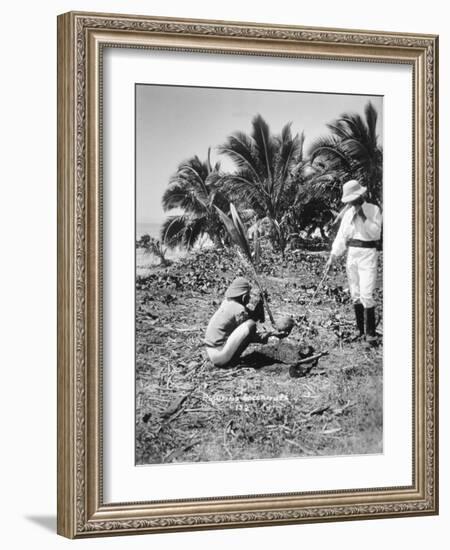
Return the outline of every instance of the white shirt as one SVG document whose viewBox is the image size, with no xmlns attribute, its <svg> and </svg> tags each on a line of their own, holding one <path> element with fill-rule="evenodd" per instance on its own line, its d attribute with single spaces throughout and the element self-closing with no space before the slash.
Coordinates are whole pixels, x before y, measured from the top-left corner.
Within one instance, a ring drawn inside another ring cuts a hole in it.
<svg viewBox="0 0 450 550">
<path fill-rule="evenodd" d="M 332 246 L 331 255 L 340 256 L 345 252 L 348 239 L 356 239 L 364 241 L 375 241 L 380 239 L 382 223 L 382 215 L 379 207 L 371 203 L 363 202 L 362 209 L 366 217 L 364 222 L 360 216 L 355 216 L 356 211 L 355 207 L 350 207 L 345 213 L 343 217 L 337 234 Z"/>
</svg>

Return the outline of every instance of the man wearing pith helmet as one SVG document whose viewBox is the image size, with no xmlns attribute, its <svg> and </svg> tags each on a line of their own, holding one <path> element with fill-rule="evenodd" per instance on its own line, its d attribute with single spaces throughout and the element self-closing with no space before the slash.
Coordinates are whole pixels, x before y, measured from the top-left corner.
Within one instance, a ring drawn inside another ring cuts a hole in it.
<svg viewBox="0 0 450 550">
<path fill-rule="evenodd" d="M 357 330 L 356 338 L 366 337 L 366 341 L 372 344 L 376 343 L 375 301 L 373 296 L 376 284 L 378 251 L 381 236 L 382 222 L 382 215 L 379 207 L 365 201 L 367 188 L 362 186 L 357 180 L 351 180 L 343 185 L 342 202 L 346 204 L 345 212 L 342 218 L 338 232 L 332 246 L 331 253 L 327 264 L 329 268 L 348 248 L 346 268 L 349 286 L 354 308 Z"/>
</svg>

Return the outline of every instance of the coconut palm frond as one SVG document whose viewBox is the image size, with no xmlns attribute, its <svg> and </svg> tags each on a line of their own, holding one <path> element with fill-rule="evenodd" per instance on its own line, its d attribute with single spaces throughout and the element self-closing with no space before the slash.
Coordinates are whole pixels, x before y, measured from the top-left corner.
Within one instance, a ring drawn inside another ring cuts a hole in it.
<svg viewBox="0 0 450 550">
<path fill-rule="evenodd" d="M 207 197 L 205 197 L 203 193 L 199 193 L 195 187 L 183 185 L 178 183 L 173 183 L 164 191 L 162 199 L 162 205 L 164 210 L 167 211 L 177 208 L 196 213 L 201 213 L 205 208 L 207 204 Z"/>
<path fill-rule="evenodd" d="M 193 218 L 190 222 L 185 231 L 183 244 L 187 249 L 191 249 L 204 234 L 208 232 L 207 227 L 208 223 L 206 218 Z"/>
<path fill-rule="evenodd" d="M 264 171 L 264 175 L 267 179 L 269 184 L 269 189 L 273 184 L 273 176 L 272 172 L 274 153 L 274 145 L 268 124 L 259 113 L 252 121 L 252 133 L 251 135 L 256 145 L 256 150 L 258 153 L 258 157 Z"/>
<path fill-rule="evenodd" d="M 346 123 L 342 119 L 340 120 L 338 119 L 326 125 L 328 129 L 332 132 L 333 136 L 337 137 L 341 141 L 347 139 L 353 136 L 352 135 L 351 131 Z"/>
<path fill-rule="evenodd" d="M 211 163 L 211 148 L 209 147 L 207 160 L 203 162 L 196 156 L 189 159 L 180 164 L 177 171 L 171 178 L 169 184 L 162 197 L 162 205 L 165 211 L 176 209 L 184 210 L 181 216 L 170 216 L 164 224 L 162 230 L 169 246 L 183 246 L 190 249 L 201 235 L 208 234 L 216 245 L 221 247 L 222 241 L 220 234 L 221 228 L 220 220 L 212 205 L 217 204 L 227 210 L 229 202 L 223 190 L 223 178 L 224 174 L 220 173 L 220 164 L 217 162 L 213 170 Z"/>
<path fill-rule="evenodd" d="M 365 123 L 362 118 L 358 115 L 350 115 L 347 117 L 343 118 L 343 123 L 345 123 L 349 130 L 349 137 L 344 141 L 354 140 L 358 141 L 368 149 L 372 148 L 371 147 L 370 139 L 367 131 L 367 127 Z"/>
<path fill-rule="evenodd" d="M 340 147 L 341 152 L 348 158 L 352 159 L 359 164 L 364 165 L 370 162 L 370 153 L 367 147 L 363 142 L 356 139 L 349 139 L 342 143 Z"/>
<path fill-rule="evenodd" d="M 275 211 L 277 211 L 283 198 L 286 194 L 286 189 L 289 185 L 291 180 L 290 175 L 292 172 L 299 159 L 299 153 L 301 145 L 301 142 L 297 135 L 289 142 L 283 143 L 280 152 L 280 157 L 277 168 L 276 186 L 274 190 L 274 203 Z"/>
<path fill-rule="evenodd" d="M 247 259 L 252 263 L 252 256 L 250 247 L 245 229 L 233 204 L 230 202 L 230 208 L 232 217 L 231 218 L 216 206 L 215 208 L 232 240 L 232 241 L 244 254 Z"/>
<path fill-rule="evenodd" d="M 215 204 L 223 209 L 227 209 L 229 205 L 229 200 L 225 192 L 225 190 L 223 187 L 217 188 L 212 189 L 209 196 L 209 210 L 212 211 L 212 206 Z"/>
<path fill-rule="evenodd" d="M 300 162 L 300 157 L 301 141 L 298 135 L 292 137 L 289 132 L 284 138 L 277 140 L 278 144 L 276 158 L 276 164 L 275 171 L 282 177 L 287 174 L 294 162 Z"/>
<path fill-rule="evenodd" d="M 161 241 L 170 248 L 174 248 L 178 246 L 182 246 L 188 249 L 192 248 L 200 236 L 207 232 L 207 221 L 206 217 L 193 217 L 185 214 L 177 216 L 171 216 L 164 221 L 160 233 Z"/>
<path fill-rule="evenodd" d="M 292 134 L 292 121 L 288 121 L 283 127 L 280 134 L 282 142 L 283 141 L 289 141 L 293 139 Z"/>
<path fill-rule="evenodd" d="M 337 158 L 345 165 L 350 169 L 351 167 L 351 159 L 346 155 L 341 146 L 337 147 L 323 146 L 316 149 L 311 155 L 312 161 L 316 158 L 321 155 L 328 155 Z"/>
<path fill-rule="evenodd" d="M 212 170 L 211 159 L 211 147 L 208 147 L 207 154 L 206 164 L 208 172 L 209 173 L 211 173 L 213 169 Z"/>
<path fill-rule="evenodd" d="M 196 154 L 195 156 L 185 160 L 178 165 L 177 172 L 181 172 L 187 169 L 192 170 L 200 179 L 204 179 L 209 172 L 208 165 L 208 161 L 202 162 Z"/>
<path fill-rule="evenodd" d="M 234 174 L 231 174 L 224 182 L 223 190 L 225 194 L 230 200 L 240 204 L 244 208 L 250 208 L 260 212 L 264 211 L 267 199 L 267 195 L 265 189 L 255 182 L 247 172 L 238 172 Z"/>
<path fill-rule="evenodd" d="M 299 137 L 298 150 L 298 156 L 297 161 L 300 162 L 298 163 L 303 162 L 304 156 L 304 149 L 305 137 L 305 133 L 302 131 Z"/>
<path fill-rule="evenodd" d="M 255 263 L 255 258 L 252 254 L 250 245 L 245 228 L 233 203 L 230 203 L 231 218 L 218 208 L 215 205 L 215 208 L 226 229 L 229 234 L 232 241 L 237 247 L 238 255 L 242 257 L 244 263 L 246 261 L 253 271 L 253 277 L 258 287 L 262 293 L 265 306 L 272 324 L 275 325 L 274 318 L 269 305 L 265 297 L 265 293 L 258 276 Z"/>
<path fill-rule="evenodd" d="M 215 190 L 219 188 L 226 174 L 221 173 L 219 170 L 215 170 L 211 172 L 210 172 L 205 179 L 205 184 L 207 191 L 208 194 Z"/>
<path fill-rule="evenodd" d="M 228 155 L 235 162 L 237 166 L 241 168 L 245 167 L 254 172 L 255 176 L 259 179 L 260 163 L 254 140 L 249 136 L 242 132 L 236 132 L 227 138 L 225 143 L 217 147 L 218 153 Z"/>
<path fill-rule="evenodd" d="M 339 147 L 340 142 L 341 142 L 339 138 L 332 135 L 328 135 L 330 136 L 320 137 L 314 140 L 309 147 L 307 153 L 311 159 L 312 163 L 317 155 L 315 154 L 316 150 L 322 148 L 335 148 Z"/>
<path fill-rule="evenodd" d="M 363 117 L 357 113 L 343 113 L 338 119 L 327 125 L 331 131 L 331 135 L 318 139 L 310 148 L 311 162 L 323 158 L 326 165 L 334 161 L 334 165 L 328 167 L 335 170 L 341 169 L 347 173 L 345 177 L 356 177 L 368 187 L 369 199 L 381 203 L 382 168 L 383 158 L 382 148 L 378 145 L 378 137 L 376 133 L 378 114 L 372 103 L 368 102 L 365 107 Z"/>
<path fill-rule="evenodd" d="M 377 146 L 377 138 L 376 129 L 378 114 L 372 103 L 369 101 L 365 108 L 365 114 L 368 134 L 370 142 L 373 146 Z"/>
<path fill-rule="evenodd" d="M 261 259 L 261 242 L 258 229 L 255 230 L 253 237 L 253 257 L 256 268 L 259 264 Z"/>
<path fill-rule="evenodd" d="M 176 247 L 182 243 L 184 230 L 187 224 L 187 217 L 184 215 L 180 215 L 176 216 L 170 216 L 166 219 L 162 225 L 160 232 L 160 238 L 163 243 L 170 248 Z"/>
<path fill-rule="evenodd" d="M 205 181 L 208 175 L 208 172 L 204 170 L 199 170 L 188 164 L 184 164 L 181 168 L 178 173 L 178 179 L 182 179 L 186 180 L 190 182 L 194 180 L 196 185 L 203 194 L 207 196 L 207 191 Z"/>
<path fill-rule="evenodd" d="M 240 238 L 241 244 L 242 249 L 249 258 L 252 258 L 251 254 L 250 247 L 247 237 L 247 232 L 245 227 L 233 203 L 230 203 L 230 211 L 232 218 L 234 224 L 236 228 Z"/>
</svg>

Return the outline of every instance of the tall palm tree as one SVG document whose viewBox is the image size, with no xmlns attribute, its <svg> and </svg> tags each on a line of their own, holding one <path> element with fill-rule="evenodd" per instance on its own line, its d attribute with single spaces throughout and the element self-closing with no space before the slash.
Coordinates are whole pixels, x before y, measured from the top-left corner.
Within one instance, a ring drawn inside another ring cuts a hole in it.
<svg viewBox="0 0 450 550">
<path fill-rule="evenodd" d="M 313 143 L 309 149 L 309 154 L 312 162 L 320 157 L 323 162 L 328 162 L 332 164 L 332 169 L 335 169 L 337 164 L 347 172 L 349 178 L 357 178 L 361 184 L 368 187 L 369 199 L 379 204 L 382 202 L 383 152 L 376 131 L 378 114 L 372 103 L 368 102 L 364 110 L 364 119 L 357 113 L 344 113 L 335 121 L 326 125 L 331 131 L 331 135 L 320 138 Z"/>
<path fill-rule="evenodd" d="M 224 190 L 229 197 L 243 209 L 248 208 L 253 210 L 257 220 L 268 219 L 273 226 L 281 252 L 286 244 L 286 235 L 281 223 L 285 212 L 288 206 L 294 182 L 292 175 L 294 169 L 303 158 L 303 152 L 304 134 L 292 136 L 291 124 L 287 124 L 283 127 L 280 135 L 271 134 L 268 124 L 259 113 L 252 121 L 252 130 L 250 135 L 240 132 L 236 132 L 229 137 L 224 144 L 218 147 L 219 152 L 228 156 L 236 164 L 236 171 L 224 177 Z"/>
<path fill-rule="evenodd" d="M 162 197 L 162 204 L 165 211 L 176 209 L 181 209 L 182 213 L 169 216 L 162 225 L 160 236 L 163 243 L 170 247 L 183 246 L 190 249 L 202 236 L 207 235 L 217 245 L 222 245 L 223 228 L 214 205 L 226 210 L 228 206 L 228 202 L 219 188 L 221 179 L 220 164 L 211 165 L 210 156 L 210 149 L 208 149 L 207 161 L 203 162 L 196 156 L 189 159 L 180 164 L 176 172 L 170 180 L 169 185 Z"/>
</svg>

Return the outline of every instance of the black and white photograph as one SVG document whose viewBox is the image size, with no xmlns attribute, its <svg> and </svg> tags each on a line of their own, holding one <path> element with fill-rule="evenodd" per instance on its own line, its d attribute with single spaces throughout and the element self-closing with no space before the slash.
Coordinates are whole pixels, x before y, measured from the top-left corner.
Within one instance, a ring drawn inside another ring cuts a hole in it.
<svg viewBox="0 0 450 550">
<path fill-rule="evenodd" d="M 383 454 L 383 97 L 319 92 L 135 84 L 135 217 L 136 223 L 135 286 L 135 464 L 139 465 Z"/>
</svg>

